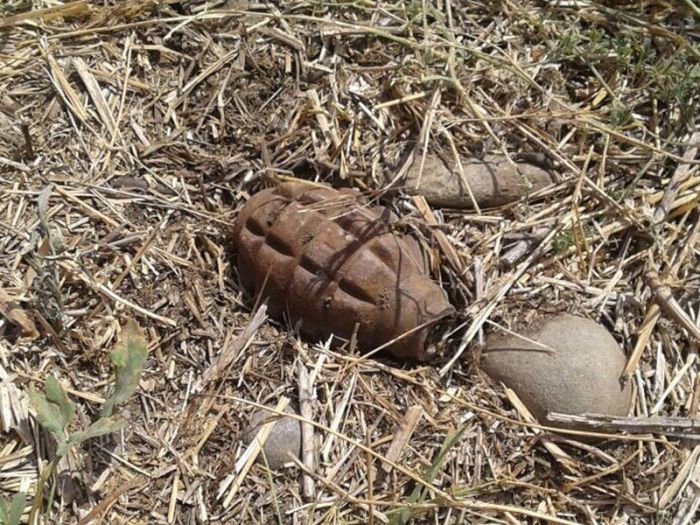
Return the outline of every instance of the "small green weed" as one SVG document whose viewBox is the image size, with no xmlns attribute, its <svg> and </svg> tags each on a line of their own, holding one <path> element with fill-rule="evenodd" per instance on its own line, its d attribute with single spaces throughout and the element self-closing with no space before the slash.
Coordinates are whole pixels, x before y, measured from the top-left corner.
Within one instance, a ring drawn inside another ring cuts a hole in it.
<svg viewBox="0 0 700 525">
<path fill-rule="evenodd" d="M 70 433 L 66 429 L 74 421 L 75 409 L 55 376 L 48 376 L 45 383 L 44 393 L 38 392 L 32 387 L 28 393 L 30 402 L 36 413 L 36 418 L 40 425 L 52 435 L 57 443 L 57 448 L 54 456 L 48 466 L 43 469 L 36 490 L 28 522 L 32 524 L 40 506 L 44 486 L 52 473 L 59 460 L 67 454 L 72 447 L 86 440 L 118 431 L 125 426 L 125 421 L 119 417 L 112 415 L 115 407 L 124 403 L 137 389 L 139 377 L 147 359 L 147 342 L 140 328 L 135 321 L 131 320 L 123 327 L 121 340 L 109 355 L 115 368 L 116 384 L 114 391 L 104 404 L 99 418 L 85 429 Z"/>
<path fill-rule="evenodd" d="M 572 230 L 568 230 L 560 233 L 555 236 L 552 241 L 552 248 L 555 254 L 561 254 L 567 251 L 571 247 L 575 244 L 575 238 Z"/>
<path fill-rule="evenodd" d="M 461 428 L 450 432 L 446 435 L 441 448 L 434 458 L 430 466 L 426 471 L 423 477 L 424 480 L 431 483 L 442 467 L 446 460 L 449 452 L 457 443 L 468 426 L 465 426 Z M 404 507 L 387 513 L 393 515 L 389 525 L 405 525 L 411 521 L 413 517 L 412 512 L 410 507 Z M 408 503 L 414 504 L 425 500 L 426 493 L 426 488 L 422 486 L 416 486 L 408 498 Z"/>
<path fill-rule="evenodd" d="M 18 492 L 9 504 L 0 498 L 0 525 L 19 525 L 26 501 L 26 494 L 23 492 Z"/>
</svg>

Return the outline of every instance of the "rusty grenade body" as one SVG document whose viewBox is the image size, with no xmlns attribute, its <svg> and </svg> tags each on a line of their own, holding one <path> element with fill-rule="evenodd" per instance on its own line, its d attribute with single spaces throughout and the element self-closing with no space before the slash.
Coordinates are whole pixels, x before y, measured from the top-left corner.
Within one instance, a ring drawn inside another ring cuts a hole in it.
<svg viewBox="0 0 700 525">
<path fill-rule="evenodd" d="M 286 313 L 292 322 L 301 321 L 301 333 L 314 341 L 328 338 L 331 334 L 349 341 L 356 329 L 358 348 L 365 353 L 404 335 L 385 349 L 397 358 L 427 360 L 431 354 L 426 347 L 428 337 L 437 322 L 454 313 L 445 293 L 430 277 L 418 244 L 413 238 L 397 234 L 390 229 L 389 210 L 381 207 L 366 207 L 359 201 L 355 192 L 301 182 L 291 182 L 258 192 L 240 210 L 234 230 L 239 276 L 248 293 L 268 298 L 270 315 L 278 318 Z"/>
</svg>

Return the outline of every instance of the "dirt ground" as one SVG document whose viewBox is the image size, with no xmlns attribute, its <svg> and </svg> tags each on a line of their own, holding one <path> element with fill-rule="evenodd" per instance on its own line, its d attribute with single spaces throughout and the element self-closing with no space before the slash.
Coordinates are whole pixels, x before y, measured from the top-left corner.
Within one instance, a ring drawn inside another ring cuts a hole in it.
<svg viewBox="0 0 700 525">
<path fill-rule="evenodd" d="M 77 409 L 71 431 L 94 422 L 115 381 L 110 355 L 128 318 L 134 318 L 147 337 L 149 354 L 136 394 L 119 411 L 128 424 L 117 432 L 82 442 L 60 461 L 45 488 L 40 513 L 47 523 L 433 524 L 490 523 L 697 524 L 700 495 L 698 332 L 700 313 L 699 185 L 697 120 L 700 79 L 700 9 L 694 0 L 627 2 L 557 1 L 362 0 L 273 2 L 140 0 L 0 0 L 0 496 L 9 501 L 17 491 L 28 491 L 24 524 L 40 474 L 55 452 L 53 437 L 37 424 L 26 393 L 54 374 Z M 433 272 L 458 312 L 448 344 L 434 362 L 417 365 L 306 341 L 288 321 L 266 319 L 240 287 L 230 236 L 237 212 L 253 193 L 293 177 L 354 189 L 396 211 L 403 227 L 429 250 Z M 634 405 L 628 418 L 584 417 L 584 427 L 604 438 L 592 443 L 579 433 L 557 433 L 534 423 L 513 394 L 486 377 L 476 365 L 485 335 L 557 312 L 576 313 L 605 325 L 625 351 Z M 467 158 L 494 154 L 537 160 L 556 174 L 556 185 L 501 207 L 457 210 L 429 205 L 388 182 L 426 154 Z M 273 471 L 260 464 L 246 465 L 241 435 L 255 407 L 301 400 L 310 407 L 316 460 L 312 470 L 301 463 Z"/>
</svg>

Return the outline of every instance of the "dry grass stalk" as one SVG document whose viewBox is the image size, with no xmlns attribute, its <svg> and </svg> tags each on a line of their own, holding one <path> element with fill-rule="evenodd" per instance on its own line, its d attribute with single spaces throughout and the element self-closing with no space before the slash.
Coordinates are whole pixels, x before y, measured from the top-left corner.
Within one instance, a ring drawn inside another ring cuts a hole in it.
<svg viewBox="0 0 700 525">
<path fill-rule="evenodd" d="M 232 336 L 229 332 L 223 346 L 214 362 L 205 370 L 194 388 L 195 393 L 203 391 L 208 384 L 213 381 L 219 379 L 222 374 L 237 358 L 247 347 L 250 343 L 252 338 L 267 319 L 267 305 L 262 305 L 256 312 L 244 329 L 242 333 L 232 340 Z"/>
<path fill-rule="evenodd" d="M 577 472 L 575 460 L 557 445 L 545 437 L 542 442 L 547 451 L 566 469 L 571 472 Z M 530 423 L 536 423 L 536 419 L 518 397 L 514 391 L 504 386 L 505 394 L 524 420 Z"/>
<path fill-rule="evenodd" d="M 85 13 L 89 7 L 88 0 L 76 0 L 60 5 L 33 10 L 5 17 L 0 20 L 0 28 L 8 27 L 39 19 L 45 22 L 57 18 L 67 18 Z"/>
<path fill-rule="evenodd" d="M 662 310 L 676 321 L 696 339 L 700 343 L 700 329 L 695 325 L 673 297 L 670 287 L 663 283 L 656 272 L 650 271 L 647 274 L 647 280 L 654 296 L 656 302 Z"/>
<path fill-rule="evenodd" d="M 271 418 L 271 420 L 262 425 L 254 438 L 244 453 L 239 459 L 236 464 L 236 476 L 230 484 L 225 480 L 221 488 L 222 491 L 228 489 L 228 493 L 226 497 L 223 501 L 223 506 L 226 508 L 230 506 L 245 477 L 248 473 L 258 455 L 262 450 L 267 439 L 275 423 L 275 418 Z M 289 403 L 289 399 L 285 398 L 281 398 L 275 408 L 275 412 L 283 412 Z"/>
<path fill-rule="evenodd" d="M 113 441 L 99 441 L 80 448 L 81 470 L 71 473 L 82 492 L 77 500 L 59 484 L 47 519 L 62 523 L 145 521 L 151 523 L 382 523 L 409 506 L 417 523 L 552 521 L 598 523 L 691 523 L 700 504 L 694 486 L 700 382 L 695 354 L 700 291 L 697 244 L 700 192 L 695 149 L 698 90 L 695 3 L 506 2 L 503 10 L 480 1 L 247 3 L 214 1 L 31 1 L 9 0 L 0 4 L 0 285 L 6 297 L 0 322 L 0 498 L 34 486 L 38 462 L 53 445 L 37 435 L 20 398 L 27 385 L 56 372 L 86 419 L 106 396 L 110 369 L 106 356 L 120 319 L 135 310 L 152 343 L 148 370 L 129 409 L 130 425 Z M 401 218 L 397 227 L 410 231 L 447 263 L 433 269 L 460 313 L 441 359 L 435 365 L 414 367 L 305 342 L 287 321 L 270 322 L 242 292 L 227 240 L 237 209 L 257 190 L 289 177 L 358 189 L 392 207 Z M 482 377 L 475 365 L 481 334 L 565 310 L 605 323 L 628 353 L 626 375 L 636 390 L 634 417 L 612 421 L 582 415 L 590 431 L 557 433 L 527 420 L 526 409 Z M 547 161 L 559 183 L 510 205 L 473 212 L 432 208 L 405 195 L 401 177 L 428 152 L 451 160 L 495 153 Z M 304 364 L 316 398 L 310 420 L 321 448 L 314 468 L 299 464 L 275 473 L 236 461 L 246 450 L 238 439 L 252 407 L 299 399 L 298 365 Z M 464 429 L 430 484 L 423 478 L 448 432 Z M 657 295 L 644 279 L 651 271 L 670 292 L 677 320 L 657 306 Z M 423 414 L 410 432 L 396 434 L 396 425 L 414 410 Z M 315 481 L 312 500 L 300 504 L 302 476 Z M 575 441 L 591 434 L 606 438 L 594 447 Z M 413 486 L 423 487 L 424 500 L 408 502 Z M 23 327 L 18 308 L 34 323 Z"/>
<path fill-rule="evenodd" d="M 416 428 L 424 412 L 421 406 L 413 406 L 408 409 L 400 423 L 398 432 L 396 433 L 386 454 L 386 458 L 394 462 L 398 462 L 405 447 L 407 447 Z M 382 465 L 384 472 L 389 473 L 392 466 L 388 465 Z"/>
<path fill-rule="evenodd" d="M 302 477 L 302 496 L 308 501 L 315 499 L 315 487 L 313 475 L 315 468 L 315 448 L 314 427 L 308 422 L 313 420 L 314 414 L 312 403 L 313 397 L 313 385 L 310 380 L 309 374 L 304 365 L 300 363 L 298 366 L 298 382 L 300 413 L 303 419 L 301 421 L 301 459 L 305 468 L 305 471 Z"/>
<path fill-rule="evenodd" d="M 695 160 L 698 150 L 698 145 L 700 142 L 700 132 L 696 132 L 691 135 L 689 142 L 690 146 L 683 155 L 684 163 L 680 163 L 674 171 L 662 198 L 657 207 L 654 213 L 654 221 L 658 223 L 662 222 L 669 214 L 671 203 L 674 201 L 682 181 L 691 175 L 690 168 L 692 167 L 686 162 Z"/>
</svg>

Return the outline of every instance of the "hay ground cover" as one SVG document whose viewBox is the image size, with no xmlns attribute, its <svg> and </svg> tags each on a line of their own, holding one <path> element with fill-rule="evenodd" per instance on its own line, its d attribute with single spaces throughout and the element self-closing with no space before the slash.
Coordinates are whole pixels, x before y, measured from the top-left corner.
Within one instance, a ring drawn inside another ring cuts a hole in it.
<svg viewBox="0 0 700 525">
<path fill-rule="evenodd" d="M 700 324 L 700 182 L 697 115 L 700 79 L 700 9 L 693 0 L 636 2 L 550 1 L 367 0 L 270 2 L 141 0 L 3 0 L 0 10 L 0 494 L 8 503 L 19 490 L 27 493 L 25 523 L 40 474 L 56 452 L 55 441 L 37 422 L 26 392 L 55 376 L 76 408 L 71 431 L 94 422 L 114 388 L 113 350 L 128 319 L 134 318 L 148 341 L 148 358 L 135 395 L 120 408 L 126 427 L 79 444 L 59 461 L 42 494 L 38 515 L 48 523 L 296 523 L 300 524 L 401 523 L 697 523 L 700 498 L 698 331 Z M 241 291 L 229 238 L 238 210 L 255 191 L 295 178 L 354 188 L 398 212 L 400 230 L 416 236 L 430 253 L 432 269 L 459 313 L 449 342 L 435 363 L 411 365 L 306 341 L 292 324 L 272 319 Z M 624 378 L 634 391 L 633 411 L 625 418 L 582 417 L 586 432 L 605 435 L 593 444 L 580 432 L 556 433 L 536 423 L 513 394 L 478 371 L 478 357 L 485 334 L 566 310 L 607 326 L 627 355 Z M 557 174 L 555 186 L 496 209 L 463 210 L 433 207 L 403 191 L 400 175 L 430 152 L 451 160 L 495 153 L 538 162 Z M 263 464 L 245 464 L 246 444 L 239 439 L 256 407 L 303 403 L 310 411 L 316 460 L 270 472 Z"/>
</svg>

